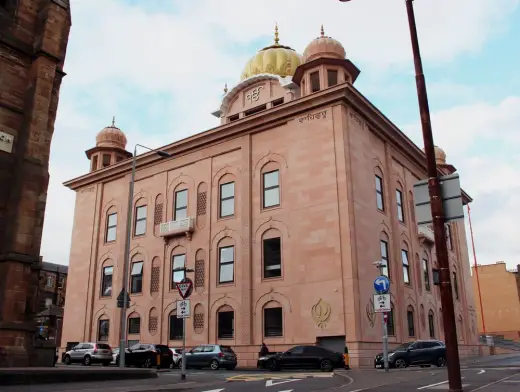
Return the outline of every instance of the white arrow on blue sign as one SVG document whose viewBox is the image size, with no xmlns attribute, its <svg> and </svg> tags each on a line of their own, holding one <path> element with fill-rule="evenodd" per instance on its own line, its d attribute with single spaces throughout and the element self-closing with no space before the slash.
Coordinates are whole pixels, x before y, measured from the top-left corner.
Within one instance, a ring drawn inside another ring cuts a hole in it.
<svg viewBox="0 0 520 392">
<path fill-rule="evenodd" d="M 382 294 L 386 293 L 389 291 L 390 287 L 390 283 L 389 279 L 385 276 L 381 275 L 374 280 L 374 288 L 377 293 Z"/>
</svg>

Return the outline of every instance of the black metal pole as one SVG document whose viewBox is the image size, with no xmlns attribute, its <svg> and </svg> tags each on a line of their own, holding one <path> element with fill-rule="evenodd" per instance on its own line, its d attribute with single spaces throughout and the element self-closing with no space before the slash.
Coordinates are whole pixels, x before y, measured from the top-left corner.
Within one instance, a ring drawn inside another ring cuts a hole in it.
<svg viewBox="0 0 520 392">
<path fill-rule="evenodd" d="M 435 242 L 436 253 L 440 269 L 440 283 L 442 310 L 446 348 L 449 388 L 450 392 L 462 392 L 462 387 L 454 307 L 453 300 L 448 253 L 446 238 L 445 218 L 441 196 L 441 188 L 437 168 L 428 100 L 425 80 L 419 46 L 413 6 L 413 0 L 406 0 L 406 5 L 410 30 L 416 76 L 417 90 L 425 152 L 427 160 L 427 171 L 429 179 L 429 190 Z"/>
</svg>

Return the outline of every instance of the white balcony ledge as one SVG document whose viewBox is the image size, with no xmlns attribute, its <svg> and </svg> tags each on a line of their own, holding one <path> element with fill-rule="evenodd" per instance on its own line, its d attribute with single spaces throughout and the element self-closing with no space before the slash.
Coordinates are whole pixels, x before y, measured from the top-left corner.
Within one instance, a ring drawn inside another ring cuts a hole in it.
<svg viewBox="0 0 520 392">
<path fill-rule="evenodd" d="M 160 236 L 166 238 L 181 235 L 186 235 L 191 240 L 191 235 L 194 230 L 194 226 L 195 220 L 193 217 L 189 217 L 183 219 L 161 223 L 159 233 Z"/>
</svg>

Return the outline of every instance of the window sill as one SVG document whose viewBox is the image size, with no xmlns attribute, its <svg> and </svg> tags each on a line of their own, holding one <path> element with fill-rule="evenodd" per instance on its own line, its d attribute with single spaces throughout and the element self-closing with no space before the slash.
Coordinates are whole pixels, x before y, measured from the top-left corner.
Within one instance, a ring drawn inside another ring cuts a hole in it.
<svg viewBox="0 0 520 392">
<path fill-rule="evenodd" d="M 235 282 L 233 281 L 229 282 L 227 282 L 217 283 L 217 286 L 215 287 L 224 287 L 235 286 Z"/>
<path fill-rule="evenodd" d="M 230 341 L 235 340 L 235 337 L 217 337 L 217 340 L 223 340 Z"/>
<path fill-rule="evenodd" d="M 129 295 L 134 296 L 142 296 L 143 294 L 143 292 L 139 292 L 135 293 L 130 292 Z"/>
<path fill-rule="evenodd" d="M 266 211 L 270 211 L 274 210 L 279 209 L 282 207 L 280 203 L 279 205 L 270 206 L 266 207 L 262 206 L 261 210 L 262 212 Z"/>
<path fill-rule="evenodd" d="M 273 277 L 262 277 L 262 281 L 270 281 L 283 280 L 283 275 L 279 276 Z"/>
<path fill-rule="evenodd" d="M 132 235 L 132 239 L 140 239 L 146 236 L 146 231 L 145 233 L 137 235 L 136 234 Z"/>
<path fill-rule="evenodd" d="M 281 339 L 285 336 L 281 335 L 279 336 L 264 336 L 264 339 Z"/>
<path fill-rule="evenodd" d="M 217 219 L 217 221 L 224 221 L 234 219 L 236 218 L 236 215 L 232 214 L 234 215 L 225 216 L 223 217 L 219 216 Z"/>
<path fill-rule="evenodd" d="M 382 210 L 376 207 L 377 211 L 382 214 L 386 216 L 388 216 L 387 212 L 384 210 Z"/>
<path fill-rule="evenodd" d="M 101 300 L 105 300 L 110 299 L 113 297 L 111 296 L 99 296 L 100 301 Z"/>
<path fill-rule="evenodd" d="M 116 243 L 116 240 L 112 241 L 106 241 L 105 240 L 104 245 L 112 245 Z"/>
</svg>

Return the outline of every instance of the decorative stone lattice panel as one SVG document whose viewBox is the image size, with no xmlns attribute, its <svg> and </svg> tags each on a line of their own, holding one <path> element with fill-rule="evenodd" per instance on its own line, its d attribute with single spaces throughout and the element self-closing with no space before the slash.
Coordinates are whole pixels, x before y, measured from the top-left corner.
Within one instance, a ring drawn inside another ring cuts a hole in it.
<svg viewBox="0 0 520 392">
<path fill-rule="evenodd" d="M 157 205 L 156 203 L 154 214 L 154 225 L 158 225 L 162 223 L 163 209 L 163 203 L 158 203 Z"/>
<path fill-rule="evenodd" d="M 197 216 L 199 216 L 206 215 L 207 207 L 207 193 L 208 192 L 204 191 L 203 192 L 199 192 L 197 196 Z"/>
<path fill-rule="evenodd" d="M 193 324 L 195 333 L 200 334 L 204 331 L 204 309 L 202 304 L 197 304 L 194 309 L 194 320 Z"/>
<path fill-rule="evenodd" d="M 205 269 L 204 260 L 196 260 L 195 263 L 195 288 L 196 292 L 201 293 L 204 291 L 205 277 Z"/>
<path fill-rule="evenodd" d="M 151 293 L 155 293 L 159 291 L 160 275 L 160 266 L 154 266 L 152 267 L 151 276 L 151 286 L 150 284 L 151 289 Z"/>
<path fill-rule="evenodd" d="M 154 316 L 150 316 L 149 319 L 149 330 L 150 334 L 154 335 L 157 333 L 158 325 L 158 317 Z"/>
</svg>

